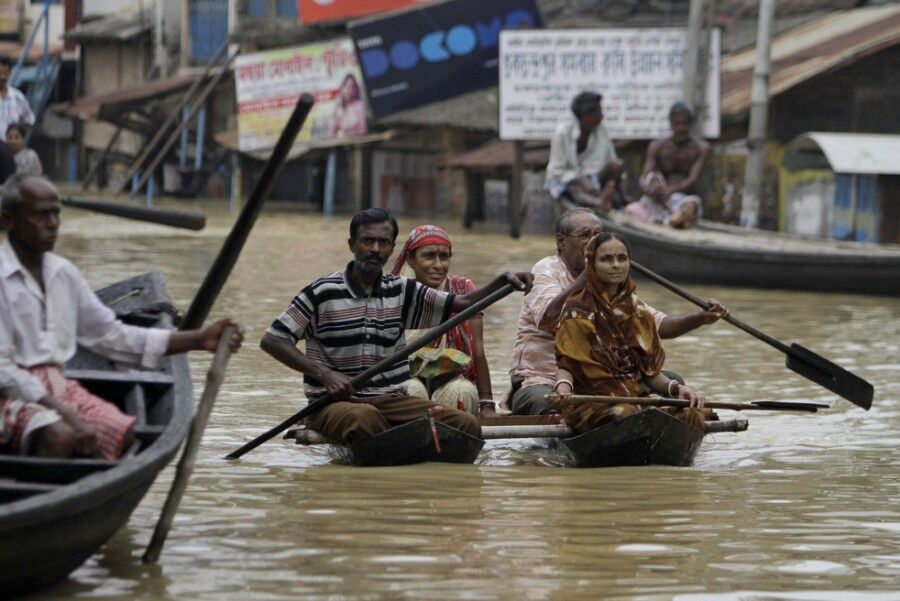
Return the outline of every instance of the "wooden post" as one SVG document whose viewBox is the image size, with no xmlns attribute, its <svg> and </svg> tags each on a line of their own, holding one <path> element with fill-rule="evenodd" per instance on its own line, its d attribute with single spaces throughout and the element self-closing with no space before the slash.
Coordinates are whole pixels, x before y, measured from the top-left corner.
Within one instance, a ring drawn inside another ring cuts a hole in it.
<svg viewBox="0 0 900 601">
<path fill-rule="evenodd" d="M 524 143 L 518 140 L 514 142 L 514 150 L 512 166 L 512 173 L 510 182 L 508 204 L 508 210 L 510 222 L 510 234 L 512 238 L 517 239 L 521 236 L 521 221 L 522 215 L 521 206 L 524 189 L 522 178 L 522 172 L 524 169 Z"/>
<path fill-rule="evenodd" d="M 181 458 L 176 469 L 176 475 L 150 542 L 142 558 L 143 563 L 155 563 L 158 559 L 193 470 L 199 446 L 219 389 L 224 378 L 225 371 L 231 354 L 230 341 L 236 330 L 235 326 L 228 326 L 224 330 L 220 338 L 212 364 L 207 376 L 206 384 L 189 432 Z"/>
<path fill-rule="evenodd" d="M 767 127 L 770 60 L 771 32 L 775 8 L 775 0 L 760 0 L 759 17 L 756 45 L 756 60 L 751 91 L 751 105 L 747 140 L 748 154 L 744 177 L 744 189 L 740 219 L 740 225 L 749 228 L 756 228 L 758 224 L 760 203 L 766 159 L 765 150 Z"/>
<path fill-rule="evenodd" d="M 703 68 L 700 64 L 700 59 L 702 52 L 701 34 L 703 21 L 703 10 L 704 0 L 690 0 L 688 20 L 687 39 L 687 45 L 683 63 L 684 73 L 682 92 L 683 99 L 697 112 L 698 106 L 697 101 L 698 97 L 699 81 L 704 78 L 698 76 Z"/>
<path fill-rule="evenodd" d="M 355 213 L 362 211 L 364 206 L 365 169 L 364 168 L 364 145 L 357 145 L 350 148 L 350 190 L 351 210 Z"/>
<path fill-rule="evenodd" d="M 180 58 L 179 63 L 182 68 L 188 67 L 192 62 L 192 56 L 190 28 L 190 6 L 191 0 L 182 0 L 182 10 L 180 28 Z"/>
</svg>

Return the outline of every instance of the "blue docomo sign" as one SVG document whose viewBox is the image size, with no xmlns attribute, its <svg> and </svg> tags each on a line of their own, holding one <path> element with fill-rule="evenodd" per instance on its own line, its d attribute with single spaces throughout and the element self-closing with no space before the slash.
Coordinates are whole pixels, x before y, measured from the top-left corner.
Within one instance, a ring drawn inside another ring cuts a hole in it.
<svg viewBox="0 0 900 601">
<path fill-rule="evenodd" d="M 543 25 L 534 0 L 455 0 L 375 20 L 353 23 L 350 28 L 365 81 L 371 110 L 376 118 L 498 84 L 497 71 L 499 34 L 502 29 L 536 28 Z"/>
</svg>

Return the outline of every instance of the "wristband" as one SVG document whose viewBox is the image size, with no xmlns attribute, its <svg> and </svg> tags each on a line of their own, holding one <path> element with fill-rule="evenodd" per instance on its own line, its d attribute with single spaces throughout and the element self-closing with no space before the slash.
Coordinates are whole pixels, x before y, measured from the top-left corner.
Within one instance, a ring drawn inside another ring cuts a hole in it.
<svg viewBox="0 0 900 601">
<path fill-rule="evenodd" d="M 492 408 L 496 408 L 495 401 L 491 399 L 483 399 L 479 401 L 479 409 L 482 409 L 488 407 Z"/>
<path fill-rule="evenodd" d="M 670 398 L 677 398 L 680 391 L 680 385 L 677 380 L 672 379 L 668 382 L 667 391 Z"/>
<path fill-rule="evenodd" d="M 565 383 L 569 384 L 569 385 L 574 391 L 574 385 L 572 381 L 564 379 L 559 379 L 555 384 L 553 388 L 554 392 L 556 392 L 557 391 L 560 384 Z"/>
</svg>

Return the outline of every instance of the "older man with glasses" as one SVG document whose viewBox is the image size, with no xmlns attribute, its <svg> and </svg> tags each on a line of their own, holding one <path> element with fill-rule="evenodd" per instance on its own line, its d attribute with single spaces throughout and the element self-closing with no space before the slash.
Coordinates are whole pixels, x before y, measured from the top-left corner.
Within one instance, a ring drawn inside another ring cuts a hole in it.
<svg viewBox="0 0 900 601">
<path fill-rule="evenodd" d="M 550 403 L 544 398 L 553 392 L 557 370 L 555 351 L 555 329 L 566 298 L 584 285 L 584 249 L 587 242 L 602 230 L 602 222 L 592 209 L 576 208 L 565 212 L 556 220 L 555 233 L 557 254 L 540 260 L 532 268 L 534 280 L 531 292 L 523 298 L 517 325 L 517 334 L 510 368 L 511 388 L 507 403 L 513 413 L 525 415 L 540 415 L 550 411 Z M 727 310 L 715 299 L 709 299 L 713 309 L 679 316 L 669 316 L 654 309 L 654 318 L 661 338 L 674 338 L 704 325 L 711 324 L 727 314 Z"/>
</svg>

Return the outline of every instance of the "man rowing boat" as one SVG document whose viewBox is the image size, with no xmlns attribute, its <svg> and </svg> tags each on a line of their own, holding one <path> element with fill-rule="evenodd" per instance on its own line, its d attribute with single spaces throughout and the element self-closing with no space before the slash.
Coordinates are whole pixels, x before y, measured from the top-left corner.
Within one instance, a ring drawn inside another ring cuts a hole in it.
<svg viewBox="0 0 900 601">
<path fill-rule="evenodd" d="M 0 453 L 27 454 L 58 457 L 81 456 L 116 460 L 133 442 L 135 417 L 87 391 L 76 381 L 65 378 L 62 366 L 76 353 L 76 343 L 112 360 L 154 368 L 163 355 L 203 349 L 214 351 L 225 327 L 234 322 L 222 318 L 203 330 L 183 331 L 137 327 L 124 324 L 97 298 L 74 265 L 53 252 L 60 223 L 61 202 L 57 189 L 43 177 L 15 175 L 5 184 L 2 200 L 2 217 L 8 240 L 0 246 Z M 233 351 L 239 348 L 243 337 L 239 328 L 230 343 Z"/>
<path fill-rule="evenodd" d="M 407 278 L 383 273 L 382 269 L 393 251 L 398 231 L 397 222 L 383 209 L 369 209 L 354 216 L 350 224 L 349 248 L 354 258 L 345 269 L 317 279 L 301 290 L 263 336 L 260 347 L 286 366 L 303 374 L 306 396 L 310 398 L 326 393 L 335 401 L 310 417 L 306 424 L 334 442 L 351 443 L 365 439 L 396 425 L 423 417 L 436 404 L 408 394 L 406 384 L 410 378 L 409 363 L 405 357 L 361 387 L 353 388 L 350 379 L 406 345 L 405 330 L 433 327 L 496 291 L 508 283 L 528 294 L 533 279 L 530 273 L 505 273 L 487 285 L 462 296 L 436 289 Z M 443 408 L 443 422 L 477 437 L 481 434 L 476 416 L 452 408 Z M 301 352 L 296 345 L 301 340 L 306 340 L 306 353 Z"/>
<path fill-rule="evenodd" d="M 519 414 L 542 414 L 552 409 L 545 397 L 553 392 L 557 371 L 554 343 L 555 331 L 563 305 L 570 294 L 584 288 L 584 250 L 587 242 L 602 231 L 602 222 L 590 208 L 575 208 L 564 212 L 556 222 L 556 238 L 557 254 L 543 259 L 532 268 L 534 283 L 532 291 L 523 300 L 517 326 L 517 334 L 510 368 L 511 388 L 508 404 L 513 412 Z M 727 314 L 727 310 L 716 299 L 709 299 L 711 310 L 671 317 L 648 306 L 661 338 L 675 338 L 702 326 L 714 323 Z"/>
</svg>

